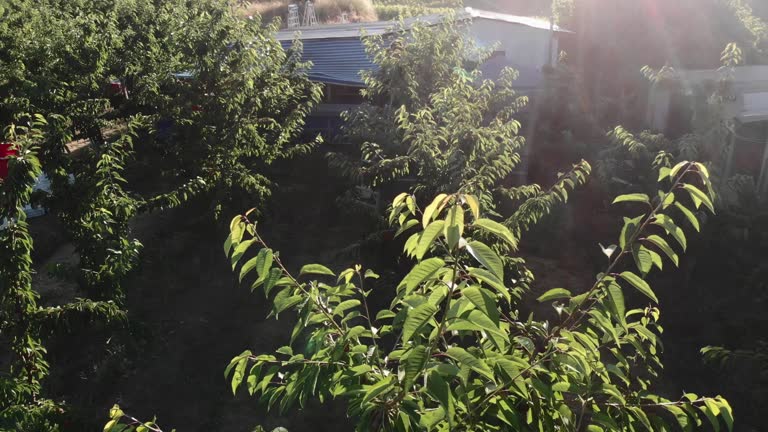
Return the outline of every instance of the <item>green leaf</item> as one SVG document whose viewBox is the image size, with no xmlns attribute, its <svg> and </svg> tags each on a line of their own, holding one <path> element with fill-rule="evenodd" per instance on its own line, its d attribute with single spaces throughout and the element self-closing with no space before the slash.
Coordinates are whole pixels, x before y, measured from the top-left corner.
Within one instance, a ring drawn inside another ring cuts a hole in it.
<svg viewBox="0 0 768 432">
<path fill-rule="evenodd" d="M 273 250 L 265 248 L 260 250 L 257 256 L 246 262 L 243 266 L 240 273 L 239 280 L 242 284 L 242 281 L 248 273 L 254 269 L 256 269 L 260 279 L 266 278 L 267 274 L 273 263 Z"/>
<path fill-rule="evenodd" d="M 461 370 L 453 364 L 446 363 L 442 363 L 434 366 L 433 370 L 437 373 L 447 376 L 457 376 Z"/>
<path fill-rule="evenodd" d="M 380 320 L 391 319 L 395 317 L 396 315 L 394 312 L 388 309 L 385 309 L 378 312 L 375 319 L 378 321 Z"/>
<path fill-rule="evenodd" d="M 442 259 L 434 257 L 423 261 L 417 264 L 400 283 L 398 286 L 398 290 L 405 288 L 404 296 L 408 294 L 426 280 L 432 276 L 446 264 Z"/>
<path fill-rule="evenodd" d="M 427 358 L 427 346 L 419 345 L 412 348 L 405 354 L 401 360 L 404 369 L 403 388 L 407 390 L 410 390 L 416 378 L 422 371 L 425 365 Z"/>
<path fill-rule="evenodd" d="M 370 386 L 364 386 L 365 392 L 362 402 L 363 405 L 371 401 L 380 395 L 392 389 L 394 385 L 395 376 L 392 375 Z"/>
<path fill-rule="evenodd" d="M 416 201 L 414 196 L 412 195 L 408 195 L 405 200 L 406 204 L 406 206 L 410 212 L 411 214 L 415 215 L 416 213 Z"/>
<path fill-rule="evenodd" d="M 242 383 L 245 376 L 245 372 L 248 362 L 248 356 L 243 356 L 237 363 L 234 370 L 231 383 L 231 387 L 233 394 L 236 394 L 237 390 Z"/>
<path fill-rule="evenodd" d="M 624 224 L 620 236 L 619 242 L 619 246 L 622 250 L 626 250 L 628 244 L 632 238 L 635 234 L 644 216 L 640 216 L 632 219 L 628 218 L 624 218 Z"/>
<path fill-rule="evenodd" d="M 653 292 L 650 286 L 642 279 L 633 273 L 624 271 L 619 276 L 623 279 L 629 283 L 637 289 L 656 303 L 658 303 L 658 300 L 656 296 Z"/>
<path fill-rule="evenodd" d="M 674 193 L 669 193 L 665 194 L 661 194 L 660 199 L 663 199 L 662 204 L 662 209 L 666 209 L 675 202 L 675 197 Z"/>
<path fill-rule="evenodd" d="M 656 246 L 669 257 L 669 258 L 677 267 L 679 264 L 679 258 L 675 251 L 674 251 L 664 239 L 656 235 L 652 235 L 644 239 L 650 242 Z"/>
<path fill-rule="evenodd" d="M 643 246 L 637 243 L 636 242 L 633 246 L 632 254 L 635 261 L 637 267 L 643 275 L 647 275 L 652 268 L 653 264 L 653 259 L 651 254 L 649 250 Z"/>
<path fill-rule="evenodd" d="M 653 431 L 652 426 L 646 414 L 641 408 L 637 407 L 627 407 L 630 411 L 634 416 L 634 417 L 638 419 L 648 431 Z"/>
<path fill-rule="evenodd" d="M 555 288 L 546 292 L 539 297 L 538 297 L 537 301 L 542 302 L 565 298 L 569 298 L 572 296 L 571 292 L 565 289 L 561 288 Z"/>
<path fill-rule="evenodd" d="M 635 194 L 629 194 L 621 195 L 615 198 L 613 204 L 624 202 L 640 202 L 646 204 L 650 204 L 650 200 L 647 194 L 633 193 Z"/>
<path fill-rule="evenodd" d="M 448 248 L 453 251 L 458 245 L 461 238 L 460 228 L 456 225 L 448 227 L 445 231 L 445 236 Z"/>
<path fill-rule="evenodd" d="M 229 257 L 231 251 L 233 246 L 231 233 L 230 235 L 228 235 L 224 242 L 223 247 L 225 254 L 226 257 Z"/>
<path fill-rule="evenodd" d="M 450 208 L 445 219 L 444 234 L 447 238 L 448 234 L 448 230 L 452 227 L 457 227 L 459 236 L 460 238 L 463 234 L 464 228 L 464 209 L 459 205 L 455 205 Z"/>
<path fill-rule="evenodd" d="M 734 421 L 732 409 L 727 400 L 726 400 L 718 396 L 718 400 L 720 405 L 720 415 L 723 419 L 729 431 L 733 430 Z"/>
<path fill-rule="evenodd" d="M 503 263 L 500 257 L 488 246 L 478 241 L 473 241 L 468 243 L 466 247 L 468 252 L 479 262 L 496 276 L 500 280 L 504 280 Z"/>
<path fill-rule="evenodd" d="M 263 283 L 264 287 L 263 288 L 266 296 L 268 296 L 272 288 L 277 285 L 281 278 L 283 274 L 281 269 L 277 268 L 270 269 L 269 275 L 265 278 Z M 255 282 L 251 289 L 253 289 L 257 286 Z"/>
<path fill-rule="evenodd" d="M 699 408 L 705 415 L 709 421 L 712 426 L 713 432 L 720 432 L 720 424 L 718 419 L 715 413 L 710 409 L 710 405 L 706 404 L 706 399 L 705 401 L 705 406 Z"/>
<path fill-rule="evenodd" d="M 403 233 L 408 230 L 414 227 L 415 226 L 419 225 L 419 222 L 415 219 L 409 219 L 398 229 L 394 236 L 396 238 Z"/>
<path fill-rule="evenodd" d="M 703 192 L 696 187 L 690 184 L 683 184 L 682 187 L 687 191 L 688 191 L 696 207 L 699 208 L 702 203 L 713 213 L 716 213 L 712 202 L 708 196 Z"/>
<path fill-rule="evenodd" d="M 393 209 L 397 207 L 404 202 L 409 195 L 408 193 L 403 192 L 396 196 L 393 201 L 392 205 Z"/>
<path fill-rule="evenodd" d="M 698 219 L 695 214 L 683 205 L 678 202 L 675 202 L 675 205 L 678 210 L 680 210 L 697 232 L 700 232 L 700 224 Z"/>
<path fill-rule="evenodd" d="M 674 178 L 672 179 L 674 180 L 675 178 L 682 169 L 687 167 L 690 163 L 691 162 L 686 161 L 682 161 L 673 167 L 670 172 L 670 177 Z"/>
<path fill-rule="evenodd" d="M 255 239 L 251 239 L 240 243 L 236 246 L 232 255 L 231 260 L 232 270 L 234 270 L 242 257 L 251 245 L 257 241 Z"/>
<path fill-rule="evenodd" d="M 419 424 L 423 427 L 429 430 L 441 421 L 446 418 L 446 410 L 441 406 L 436 409 L 432 410 L 427 410 L 422 412 L 419 418 Z"/>
<path fill-rule="evenodd" d="M 346 310 L 359 306 L 362 303 L 358 300 L 353 299 L 351 300 L 347 300 L 341 303 L 335 307 L 332 314 L 335 315 L 343 315 Z"/>
<path fill-rule="evenodd" d="M 435 240 L 443 230 L 445 222 L 442 220 L 437 220 L 429 225 L 420 235 L 418 243 L 415 251 L 415 255 L 418 260 L 421 260 Z"/>
<path fill-rule="evenodd" d="M 331 276 L 336 276 L 331 270 L 324 266 L 319 264 L 309 264 L 305 265 L 301 268 L 299 276 L 310 274 L 324 275 Z"/>
<path fill-rule="evenodd" d="M 675 418 L 678 424 L 683 431 L 691 431 L 692 427 L 688 414 L 681 408 L 675 405 L 664 405 L 663 407 L 672 414 Z"/>
<path fill-rule="evenodd" d="M 447 350 L 446 354 L 455 360 L 461 365 L 468 367 L 492 381 L 495 380 L 492 371 L 487 364 L 460 347 L 452 347 Z"/>
<path fill-rule="evenodd" d="M 411 337 L 428 323 L 437 312 L 437 308 L 433 305 L 429 303 L 424 303 L 408 311 L 403 328 L 403 344 L 407 343 L 411 338 Z"/>
<path fill-rule="evenodd" d="M 463 195 L 463 197 L 470 208 L 475 220 L 478 220 L 480 217 L 480 207 L 478 199 L 472 195 Z"/>
<path fill-rule="evenodd" d="M 619 322 L 625 323 L 625 313 L 626 313 L 624 297 L 622 288 L 617 284 L 612 282 L 608 285 L 607 289 L 608 297 L 607 295 L 609 309 L 616 317 Z"/>
<path fill-rule="evenodd" d="M 476 309 L 470 311 L 466 319 L 483 330 L 485 330 L 489 337 L 500 350 L 503 350 L 505 346 L 509 344 L 508 334 L 500 329 L 497 323 L 493 321 L 484 313 Z"/>
<path fill-rule="evenodd" d="M 661 214 L 656 216 L 656 218 L 653 223 L 654 224 L 660 226 L 679 243 L 684 251 L 686 250 L 687 246 L 687 241 L 684 233 L 682 229 L 677 226 L 672 219 L 672 218 L 666 215 Z"/>
<path fill-rule="evenodd" d="M 496 236 L 510 245 L 513 249 L 517 249 L 518 245 L 518 241 L 510 230 L 505 226 L 499 223 L 489 219 L 477 219 L 474 226 L 482 229 L 483 230 Z"/>
<path fill-rule="evenodd" d="M 487 284 L 498 291 L 507 300 L 510 296 L 509 290 L 505 287 L 502 281 L 496 276 L 492 273 L 484 269 L 480 268 L 469 268 L 468 271 L 470 275 L 479 281 L 483 282 Z"/>
<path fill-rule="evenodd" d="M 463 289 L 461 292 L 464 297 L 470 300 L 471 303 L 475 305 L 479 310 L 496 323 L 499 319 L 499 313 L 496 300 L 490 291 L 489 291 L 477 286 L 474 286 Z"/>
<path fill-rule="evenodd" d="M 278 314 L 302 302 L 303 298 L 301 295 L 290 295 L 291 289 L 285 289 L 278 293 L 274 300 L 274 304 L 273 304 L 275 313 Z"/>
<path fill-rule="evenodd" d="M 649 254 L 651 255 L 651 259 L 654 266 L 655 265 L 659 270 L 663 270 L 663 262 L 661 257 L 658 253 L 653 250 L 649 249 L 647 249 Z"/>
<path fill-rule="evenodd" d="M 669 167 L 661 167 L 659 170 L 658 182 L 660 182 L 666 178 L 670 176 L 671 170 Z"/>
<path fill-rule="evenodd" d="M 447 381 L 439 373 L 433 372 L 427 376 L 427 393 L 435 399 L 446 411 L 450 411 L 451 405 L 451 392 Z"/>
<path fill-rule="evenodd" d="M 449 195 L 442 193 L 437 196 L 430 205 L 425 208 L 422 219 L 422 224 L 425 229 L 433 218 L 438 215 L 434 214 L 438 212 L 438 208 L 443 204 L 443 202 Z"/>
</svg>

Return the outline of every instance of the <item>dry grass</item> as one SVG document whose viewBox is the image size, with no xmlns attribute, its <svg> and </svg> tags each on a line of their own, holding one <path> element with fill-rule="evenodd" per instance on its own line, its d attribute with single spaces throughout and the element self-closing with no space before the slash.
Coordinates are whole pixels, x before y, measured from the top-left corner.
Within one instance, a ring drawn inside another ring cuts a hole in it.
<svg viewBox="0 0 768 432">
<path fill-rule="evenodd" d="M 324 24 L 327 23 L 336 23 L 340 21 L 342 12 L 348 12 L 348 17 L 350 22 L 363 22 L 374 21 L 378 19 L 376 12 L 371 0 L 315 0 L 315 7 L 319 21 Z M 258 13 L 268 21 L 276 17 L 281 17 L 283 21 L 284 26 L 287 19 L 288 5 L 293 2 L 289 0 L 267 0 L 254 2 L 243 11 L 245 15 Z M 301 5 L 301 11 L 303 14 L 303 5 Z M 298 4 L 302 3 L 293 1 Z"/>
</svg>

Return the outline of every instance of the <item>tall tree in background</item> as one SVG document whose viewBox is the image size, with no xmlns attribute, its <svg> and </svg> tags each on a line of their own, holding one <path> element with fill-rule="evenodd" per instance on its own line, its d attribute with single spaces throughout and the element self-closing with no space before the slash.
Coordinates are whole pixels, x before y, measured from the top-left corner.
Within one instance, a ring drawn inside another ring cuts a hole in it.
<svg viewBox="0 0 768 432">
<path fill-rule="evenodd" d="M 140 0 L 98 1 L 16 0 L 0 5 L 0 123 L 9 127 L 4 137 L 18 154 L 10 160 L 10 177 L 0 183 L 0 221 L 9 225 L 1 229 L 0 309 L 3 340 L 12 356 L 0 383 L 0 428 L 12 430 L 56 431 L 64 406 L 46 399 L 43 381 L 49 374 L 45 343 L 52 330 L 64 326 L 69 318 L 102 322 L 124 317 L 124 278 L 136 267 L 141 245 L 132 235 L 131 223 L 139 213 L 179 205 L 195 196 L 210 196 L 215 211 L 239 197 L 259 200 L 269 194 L 270 183 L 264 172 L 272 162 L 310 150 L 317 140 L 300 141 L 305 116 L 320 98 L 320 88 L 306 79 L 298 48 L 290 56 L 272 36 L 278 26 L 235 17 L 225 0 L 199 2 Z M 31 185 L 42 172 L 50 178 L 53 188 L 41 201 L 65 224 L 79 258 L 74 271 L 79 287 L 76 295 L 96 299 L 42 307 L 38 305 L 39 294 L 32 285 L 31 241 L 22 207 L 30 202 Z M 140 187 L 131 172 L 140 160 L 152 159 L 154 168 L 137 179 L 156 182 L 151 188 Z M 76 155 L 71 155 L 72 143 L 86 144 Z"/>
<path fill-rule="evenodd" d="M 264 197 L 269 193 L 269 180 L 260 172 L 273 161 L 310 150 L 311 145 L 297 145 L 307 113 L 320 97 L 319 87 L 309 82 L 300 70 L 298 55 L 288 56 L 272 35 L 277 26 L 234 17 L 224 1 L 198 2 L 171 1 L 89 2 L 48 0 L 41 2 L 20 1 L 5 11 L 0 36 L 2 67 L 0 71 L 0 119 L 7 123 L 30 112 L 40 113 L 49 120 L 40 155 L 43 171 L 52 181 L 52 193 L 46 204 L 67 223 L 82 259 L 81 280 L 93 294 L 111 298 L 121 297 L 119 282 L 135 261 L 140 246 L 130 235 L 128 223 L 137 212 L 174 206 L 200 193 L 209 192 L 216 207 L 241 194 Z M 142 158 L 155 157 L 153 165 L 161 174 L 152 176 L 158 195 L 143 197 L 131 192 L 124 175 L 135 155 L 134 140 Z M 68 157 L 67 142 L 83 140 L 90 144 L 79 158 Z M 110 83 L 116 94 L 108 95 Z"/>
<path fill-rule="evenodd" d="M 567 191 L 584 182 L 591 168 L 585 162 L 575 165 L 570 172 L 563 174 L 551 189 L 546 190 L 537 185 L 509 186 L 508 178 L 520 161 L 520 153 L 526 141 L 520 135 L 520 122 L 514 117 L 527 103 L 527 97 L 519 96 L 514 90 L 515 70 L 505 69 L 497 80 L 483 80 L 480 68 L 491 52 L 478 48 L 466 31 L 466 23 L 449 16 L 439 25 L 430 26 L 421 24 L 401 29 L 394 39 L 373 38 L 367 39 L 368 49 L 379 69 L 365 75 L 366 88 L 363 92 L 367 102 L 345 114 L 345 125 L 339 143 L 350 150 L 345 153 L 331 153 L 331 165 L 339 168 L 354 181 L 373 188 L 405 179 L 413 181 L 412 189 L 420 198 L 456 190 L 479 195 L 487 208 L 493 208 L 503 198 L 519 203 L 531 198 L 504 223 L 517 232 L 547 213 L 558 203 L 567 199 Z"/>
</svg>

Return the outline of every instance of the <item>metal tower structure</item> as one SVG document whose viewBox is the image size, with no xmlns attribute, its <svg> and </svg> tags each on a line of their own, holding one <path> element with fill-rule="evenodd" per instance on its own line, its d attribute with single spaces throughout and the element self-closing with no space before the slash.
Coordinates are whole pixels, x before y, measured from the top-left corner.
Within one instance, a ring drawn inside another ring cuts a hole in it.
<svg viewBox="0 0 768 432">
<path fill-rule="evenodd" d="M 303 20 L 302 25 L 306 27 L 317 26 L 318 22 L 314 4 L 312 1 L 308 0 L 305 5 Z"/>
<path fill-rule="evenodd" d="M 288 7 L 288 17 L 287 22 L 288 28 L 298 28 L 300 25 L 299 10 L 299 6 L 296 4 L 290 4 Z"/>
</svg>

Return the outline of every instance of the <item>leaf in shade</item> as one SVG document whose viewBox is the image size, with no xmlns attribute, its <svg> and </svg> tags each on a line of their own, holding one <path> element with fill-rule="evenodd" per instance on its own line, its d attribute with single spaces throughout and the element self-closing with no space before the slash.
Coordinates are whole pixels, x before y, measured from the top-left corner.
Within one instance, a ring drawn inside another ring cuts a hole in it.
<svg viewBox="0 0 768 432">
<path fill-rule="evenodd" d="M 429 303 L 424 303 L 408 311 L 403 328 L 403 344 L 407 343 L 415 333 L 416 333 L 424 326 L 428 323 L 437 312 L 437 308 Z"/>
</svg>

